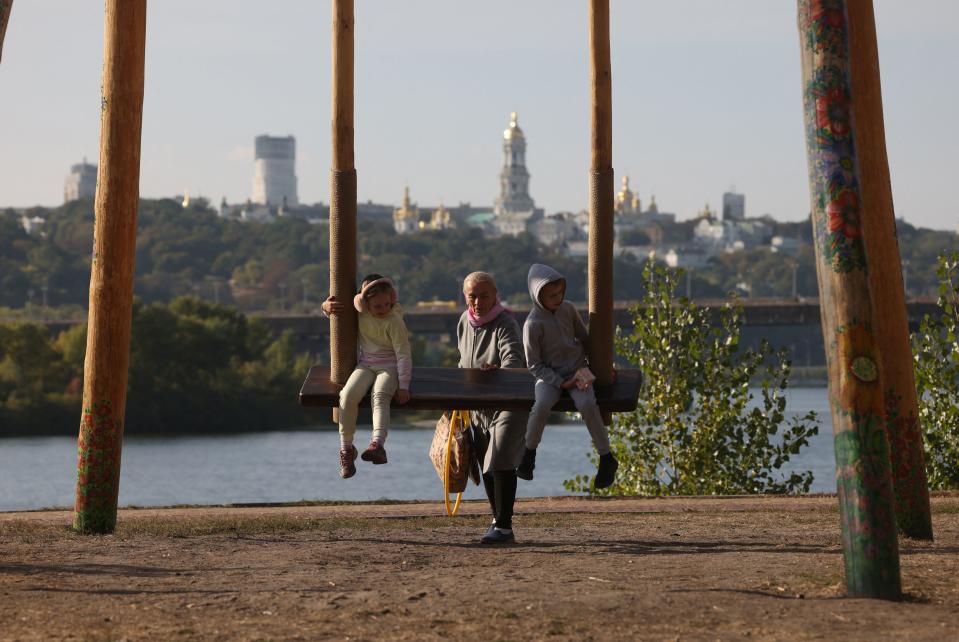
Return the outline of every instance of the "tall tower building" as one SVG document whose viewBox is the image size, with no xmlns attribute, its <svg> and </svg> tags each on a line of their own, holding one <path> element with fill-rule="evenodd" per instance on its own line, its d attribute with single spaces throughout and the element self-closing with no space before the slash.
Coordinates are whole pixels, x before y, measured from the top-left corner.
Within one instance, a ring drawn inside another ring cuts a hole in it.
<svg viewBox="0 0 959 642">
<path fill-rule="evenodd" d="M 745 195 L 733 192 L 725 192 L 722 198 L 722 220 L 745 220 Z"/>
<path fill-rule="evenodd" d="M 517 235 L 526 231 L 526 225 L 536 212 L 534 201 L 529 194 L 529 175 L 525 163 L 526 141 L 524 133 L 518 125 L 517 112 L 512 112 L 509 127 L 504 131 L 503 152 L 503 165 L 500 176 L 500 194 L 495 201 L 494 210 L 496 217 L 494 224 L 501 234 Z"/>
<path fill-rule="evenodd" d="M 294 136 L 278 137 L 262 135 L 255 138 L 255 148 L 254 173 L 252 184 L 251 201 L 256 204 L 273 205 L 298 205 L 297 180 L 295 172 L 295 140 Z"/>
<path fill-rule="evenodd" d="M 95 196 L 97 179 L 97 165 L 89 164 L 85 158 L 81 163 L 72 165 L 70 171 L 65 180 L 64 189 L 64 202 L 68 202 L 84 198 L 92 198 Z"/>
</svg>

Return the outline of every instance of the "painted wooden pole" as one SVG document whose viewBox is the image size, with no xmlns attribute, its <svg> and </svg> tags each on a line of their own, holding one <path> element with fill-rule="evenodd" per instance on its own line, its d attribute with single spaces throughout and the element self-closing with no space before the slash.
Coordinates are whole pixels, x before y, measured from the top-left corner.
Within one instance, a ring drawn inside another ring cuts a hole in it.
<svg viewBox="0 0 959 642">
<path fill-rule="evenodd" d="M 612 383 L 613 367 L 613 232 L 614 174 L 612 164 L 612 107 L 610 46 L 609 27 L 610 21 L 609 0 L 589 0 L 589 33 L 591 96 L 591 165 L 589 174 L 590 204 L 588 263 L 589 362 L 600 386 Z"/>
<path fill-rule="evenodd" d="M 12 9 L 13 0 L 0 0 L 0 60 L 2 60 L 2 56 L 3 44 L 7 27 Z"/>
<path fill-rule="evenodd" d="M 330 213 L 330 294 L 344 304 L 344 312 L 330 318 L 331 381 L 344 385 L 356 364 L 357 318 L 352 303 L 356 285 L 356 252 L 357 236 L 356 213 L 356 173 L 354 164 L 354 0 L 332 0 L 332 159 Z"/>
<path fill-rule="evenodd" d="M 78 443 L 78 477 L 73 528 L 84 533 L 107 533 L 115 530 L 126 395 L 131 325 L 143 97 L 146 17 L 146 0 L 107 0 L 105 6 L 104 51 L 102 86 L 100 148 L 89 302 L 87 343 L 84 370 L 83 404 Z"/>
<path fill-rule="evenodd" d="M 862 216 L 862 180 L 854 133 L 846 0 L 798 0 L 798 21 L 802 58 L 804 109 L 812 215 L 824 339 L 827 357 L 847 593 L 851 596 L 896 599 L 902 596 L 895 512 L 887 442 L 879 347 L 875 332 L 863 228 L 868 222 Z"/>
<path fill-rule="evenodd" d="M 909 537 L 932 540 L 933 536 L 928 488 L 925 471 L 923 443 L 918 417 L 918 407 L 903 281 L 885 139 L 876 26 L 872 0 L 848 0 L 848 27 L 852 97 L 852 121 L 860 175 L 864 240 L 869 256 L 869 275 L 876 335 L 882 360 L 881 375 L 885 401 L 887 437 L 890 445 L 890 456 L 898 528 Z"/>
</svg>

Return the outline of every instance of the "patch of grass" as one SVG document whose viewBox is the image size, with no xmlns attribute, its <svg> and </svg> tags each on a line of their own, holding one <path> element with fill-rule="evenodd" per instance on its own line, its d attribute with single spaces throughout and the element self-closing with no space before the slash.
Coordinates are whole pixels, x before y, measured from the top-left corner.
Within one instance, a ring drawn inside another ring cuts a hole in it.
<svg viewBox="0 0 959 642">
<path fill-rule="evenodd" d="M 157 537 L 190 537 L 220 535 L 243 536 L 276 535 L 286 535 L 309 531 L 331 532 L 341 530 L 418 530 L 456 525 L 479 524 L 479 518 L 465 518 L 452 523 L 448 518 L 432 517 L 398 518 L 342 517 L 314 517 L 290 515 L 271 515 L 267 516 L 206 516 L 169 518 L 165 517 L 148 517 L 125 520 L 118 524 L 117 534 L 124 537 L 152 536 Z"/>
<path fill-rule="evenodd" d="M 819 589 L 825 589 L 843 584 L 844 576 L 842 572 L 835 570 L 807 570 L 797 574 L 796 577 L 802 584 Z"/>
<path fill-rule="evenodd" d="M 482 530 L 488 523 L 488 516 L 463 516 L 452 518 L 441 516 L 417 517 L 358 517 L 342 516 L 334 517 L 285 514 L 246 516 L 199 515 L 193 516 L 127 516 L 120 519 L 114 535 L 86 536 L 77 534 L 67 525 L 26 519 L 0 522 L 0 538 L 35 541 L 44 541 L 95 537 L 133 539 L 142 537 L 181 538 L 213 536 L 249 537 L 266 536 L 282 536 L 305 532 L 332 532 L 344 530 L 371 531 L 416 531 L 442 529 Z M 617 523 L 634 518 L 650 518 L 648 515 L 582 514 L 545 513 L 522 516 L 523 528 L 549 528 Z"/>
<path fill-rule="evenodd" d="M 80 536 L 74 533 L 70 527 L 62 524 L 39 521 L 25 520 L 13 520 L 0 522 L 0 537 L 16 539 L 28 539 L 32 540 L 39 539 L 53 540 Z"/>
<path fill-rule="evenodd" d="M 286 535 L 310 531 L 330 532 L 342 530 L 389 531 L 417 531 L 445 528 L 468 529 L 475 530 L 487 526 L 488 516 L 466 516 L 451 518 L 443 516 L 415 517 L 316 517 L 292 515 L 244 516 L 153 517 L 135 518 L 121 521 L 118 525 L 117 535 L 123 537 L 151 536 L 172 538 L 220 535 L 243 536 L 274 535 Z M 596 523 L 594 515 L 540 514 L 523 516 L 524 528 L 539 528 Z"/>
<path fill-rule="evenodd" d="M 959 514 L 959 502 L 951 502 L 937 501 L 933 500 L 931 503 L 931 513 L 934 515 Z"/>
<path fill-rule="evenodd" d="M 262 536 L 282 536 L 311 531 L 329 533 L 346 530 L 367 531 L 418 531 L 436 529 L 482 530 L 488 523 L 489 516 L 374 517 L 328 516 L 277 512 L 269 515 L 204 515 L 199 509 L 196 515 L 138 515 L 136 511 L 122 513 L 115 536 L 101 536 L 133 539 L 142 537 L 179 538 L 214 536 L 253 537 Z M 583 527 L 601 528 L 607 525 L 639 523 L 645 526 L 666 525 L 670 528 L 683 524 L 708 523 L 738 530 L 744 523 L 752 523 L 757 519 L 773 524 L 787 523 L 802 527 L 818 526 L 828 514 L 831 521 L 838 510 L 838 504 L 827 508 L 814 508 L 802 511 L 740 511 L 617 513 L 536 513 L 517 516 L 523 529 Z M 0 522 L 0 538 L 37 541 L 60 540 L 73 538 L 84 539 L 88 537 L 75 534 L 67 524 L 26 518 Z M 932 504 L 934 514 L 951 522 L 959 512 L 959 500 L 953 495 L 948 497 L 934 497 Z"/>
</svg>

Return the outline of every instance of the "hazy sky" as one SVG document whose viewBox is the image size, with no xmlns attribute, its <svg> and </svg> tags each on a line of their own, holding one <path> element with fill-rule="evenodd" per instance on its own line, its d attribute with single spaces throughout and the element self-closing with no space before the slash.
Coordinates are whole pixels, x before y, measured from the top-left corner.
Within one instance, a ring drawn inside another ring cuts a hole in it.
<svg viewBox="0 0 959 642">
<path fill-rule="evenodd" d="M 532 197 L 549 212 L 586 207 L 589 133 L 586 0 L 356 0 L 356 156 L 360 199 L 396 203 L 408 182 L 414 199 L 423 204 L 491 204 L 498 190 L 502 134 L 514 109 L 527 136 Z M 809 203 L 802 122 L 798 41 L 793 0 L 611 0 L 615 167 L 617 177 L 629 174 L 645 205 L 653 193 L 661 210 L 691 218 L 707 202 L 715 209 L 730 186 L 746 194 L 747 214 L 803 219 Z M 330 2 L 311 0 L 149 0 L 141 195 L 153 198 L 181 193 L 240 202 L 250 195 L 253 138 L 258 134 L 295 135 L 298 144 L 297 171 L 301 202 L 328 201 L 330 94 Z M 16 0 L 7 34 L 0 74 L 0 205 L 60 204 L 64 177 L 73 162 L 97 159 L 102 51 L 102 0 Z M 889 153 L 897 214 L 916 225 L 954 229 L 959 221 L 956 154 L 959 147 L 959 4 L 953 0 L 875 0 Z"/>
</svg>

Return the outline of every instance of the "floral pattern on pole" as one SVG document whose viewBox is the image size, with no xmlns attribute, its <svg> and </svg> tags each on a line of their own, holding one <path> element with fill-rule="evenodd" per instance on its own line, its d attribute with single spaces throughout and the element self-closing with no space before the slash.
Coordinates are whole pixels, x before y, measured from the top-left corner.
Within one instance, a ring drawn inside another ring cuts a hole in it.
<svg viewBox="0 0 959 642">
<path fill-rule="evenodd" d="M 111 402 L 105 399 L 91 404 L 84 404 L 78 443 L 78 481 L 75 508 L 75 530 L 82 532 L 112 532 L 116 519 L 116 505 L 119 487 L 120 461 L 122 433 L 122 421 L 114 416 Z"/>
<path fill-rule="evenodd" d="M 811 184 L 818 209 L 826 212 L 826 217 L 817 223 L 817 237 L 823 257 L 834 271 L 845 272 L 865 268 L 866 263 L 861 224 L 861 203 L 855 165 L 855 153 L 850 114 L 849 80 L 840 67 L 831 65 L 818 68 L 805 89 L 806 112 L 807 140 L 816 140 L 816 149 L 809 154 L 810 172 L 825 179 Z"/>
<path fill-rule="evenodd" d="M 898 599 L 901 594 L 900 572 L 888 444 L 885 429 L 885 401 L 882 388 L 878 343 L 872 324 L 873 315 L 863 231 L 862 200 L 852 109 L 853 103 L 848 44 L 848 14 L 845 0 L 799 0 L 799 29 L 802 40 L 804 80 L 804 121 L 807 144 L 812 216 L 828 362 L 844 558 L 847 592 L 853 596 Z"/>
</svg>

